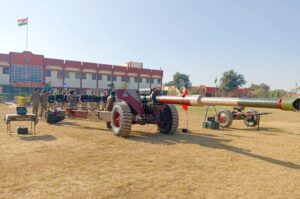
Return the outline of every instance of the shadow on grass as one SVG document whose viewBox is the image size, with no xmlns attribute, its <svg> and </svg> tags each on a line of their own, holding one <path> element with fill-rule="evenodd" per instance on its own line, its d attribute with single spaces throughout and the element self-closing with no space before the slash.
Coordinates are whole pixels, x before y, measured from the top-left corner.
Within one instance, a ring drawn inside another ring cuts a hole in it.
<svg viewBox="0 0 300 199">
<path fill-rule="evenodd" d="M 195 144 L 200 146 L 205 147 L 224 150 L 239 154 L 245 156 L 257 159 L 285 167 L 292 169 L 300 170 L 300 165 L 295 163 L 283 161 L 268 157 L 252 153 L 249 151 L 236 147 L 225 144 L 228 143 L 232 140 L 228 139 L 222 139 L 204 135 L 200 134 L 190 133 L 187 134 L 177 133 L 173 135 L 168 135 L 148 133 L 141 132 L 135 131 L 133 136 L 128 139 L 140 142 L 145 142 L 153 144 L 157 144 L 172 145 L 182 143 L 191 144 Z"/>
<path fill-rule="evenodd" d="M 53 141 L 57 139 L 55 136 L 51 135 L 30 135 L 26 136 L 22 135 L 24 136 L 20 136 L 20 139 L 24 141 Z"/>
<path fill-rule="evenodd" d="M 80 127 L 80 125 L 78 123 L 74 122 L 69 122 L 64 121 L 60 122 L 52 124 L 51 125 L 57 126 L 61 126 L 76 127 Z"/>
<path fill-rule="evenodd" d="M 87 126 L 83 126 L 75 122 L 58 122 L 60 123 L 50 124 L 56 126 L 61 126 L 75 128 L 79 128 L 93 130 L 109 131 L 111 130 L 107 128 L 100 128 Z"/>
<path fill-rule="evenodd" d="M 227 130 L 238 130 L 250 132 L 263 134 L 268 135 L 270 135 L 277 136 L 279 132 L 280 133 L 286 132 L 282 129 L 278 128 L 264 127 L 260 127 L 259 129 L 255 128 L 247 127 L 249 128 L 232 128 L 232 127 Z"/>
</svg>

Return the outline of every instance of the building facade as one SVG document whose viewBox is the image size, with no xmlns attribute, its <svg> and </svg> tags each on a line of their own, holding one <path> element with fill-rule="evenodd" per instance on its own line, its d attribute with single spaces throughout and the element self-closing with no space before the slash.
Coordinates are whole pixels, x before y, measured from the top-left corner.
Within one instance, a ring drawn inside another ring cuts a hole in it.
<svg viewBox="0 0 300 199">
<path fill-rule="evenodd" d="M 25 51 L 21 53 L 11 52 L 8 54 L 0 54 L 0 93 L 11 93 L 30 92 L 35 88 L 44 88 L 48 82 L 54 90 L 57 89 L 64 89 L 68 88 L 75 89 L 79 92 L 86 91 L 87 93 L 94 92 L 102 92 L 107 89 L 113 84 L 115 89 L 122 88 L 134 89 L 162 87 L 163 70 L 144 69 L 142 64 L 138 65 L 130 63 L 123 66 L 117 65 L 102 64 L 59 59 L 47 58 L 42 55 L 34 54 L 28 51 Z"/>
</svg>

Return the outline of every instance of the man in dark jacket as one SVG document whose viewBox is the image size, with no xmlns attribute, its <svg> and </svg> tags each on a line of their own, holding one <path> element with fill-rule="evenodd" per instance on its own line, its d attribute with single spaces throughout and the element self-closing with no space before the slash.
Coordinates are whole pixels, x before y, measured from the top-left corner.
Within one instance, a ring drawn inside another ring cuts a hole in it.
<svg viewBox="0 0 300 199">
<path fill-rule="evenodd" d="M 48 97 L 48 110 L 53 110 L 54 108 L 55 96 L 54 96 L 52 91 L 51 91 Z"/>
<path fill-rule="evenodd" d="M 62 109 L 63 107 L 64 96 L 63 95 L 60 90 L 59 90 L 57 94 L 55 96 L 56 104 L 57 102 L 56 106 Z"/>
<path fill-rule="evenodd" d="M 83 91 L 82 96 L 81 94 L 80 100 L 82 104 L 82 108 L 85 109 L 87 109 L 88 102 L 89 98 L 85 91 Z"/>
</svg>

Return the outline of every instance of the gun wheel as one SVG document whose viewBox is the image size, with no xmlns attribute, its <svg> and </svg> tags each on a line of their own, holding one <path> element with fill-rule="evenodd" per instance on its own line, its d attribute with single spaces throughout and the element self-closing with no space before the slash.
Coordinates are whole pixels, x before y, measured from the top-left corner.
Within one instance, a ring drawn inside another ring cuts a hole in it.
<svg viewBox="0 0 300 199">
<path fill-rule="evenodd" d="M 231 112 L 227 110 L 221 110 L 219 111 L 218 111 L 217 115 L 220 127 L 225 128 L 229 128 L 232 124 L 233 120 L 233 116 Z"/>
<path fill-rule="evenodd" d="M 256 127 L 258 124 L 260 120 L 260 115 L 251 115 L 253 114 L 257 114 L 258 112 L 254 110 L 249 110 L 247 111 L 246 112 L 246 116 L 244 120 L 245 125 L 249 127 Z"/>
<path fill-rule="evenodd" d="M 167 134 L 173 134 L 177 131 L 178 127 L 178 113 L 176 107 L 173 105 L 171 105 L 167 104 L 164 109 L 160 114 L 159 118 L 160 122 L 158 125 L 158 130 L 160 133 Z"/>
<path fill-rule="evenodd" d="M 116 103 L 113 108 L 112 110 L 111 123 L 111 128 L 114 135 L 117 136 L 124 137 L 124 138 L 129 136 L 131 130 L 132 122 L 132 114 L 130 108 L 125 102 L 120 102 L 122 103 Z"/>
</svg>

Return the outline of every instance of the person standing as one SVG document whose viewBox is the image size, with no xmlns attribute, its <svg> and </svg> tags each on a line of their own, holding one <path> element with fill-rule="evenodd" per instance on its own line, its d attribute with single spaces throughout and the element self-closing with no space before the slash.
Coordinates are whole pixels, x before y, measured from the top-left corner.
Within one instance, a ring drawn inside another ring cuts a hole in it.
<svg viewBox="0 0 300 199">
<path fill-rule="evenodd" d="M 96 97 L 94 92 L 92 92 L 91 95 L 88 96 L 89 105 L 89 109 L 91 110 L 95 110 L 96 104 Z"/>
<path fill-rule="evenodd" d="M 62 108 L 65 109 L 69 107 L 68 102 L 69 89 L 68 89 L 64 91 L 63 96 L 63 101 Z"/>
<path fill-rule="evenodd" d="M 60 89 L 56 95 L 55 94 L 55 98 L 57 105 L 56 103 L 56 107 L 58 107 L 62 109 L 63 109 L 63 105 L 64 97 Z"/>
<path fill-rule="evenodd" d="M 46 90 L 44 90 L 40 97 L 41 108 L 40 113 L 40 117 L 42 120 L 44 113 L 45 111 L 46 113 L 48 106 L 47 108 L 48 102 L 48 91 Z"/>
<path fill-rule="evenodd" d="M 109 95 L 108 91 L 106 90 L 105 89 L 104 94 L 102 97 L 102 105 L 101 110 L 105 110 L 106 108 L 107 99 Z"/>
<path fill-rule="evenodd" d="M 54 108 L 55 96 L 54 96 L 52 91 L 51 91 L 48 97 L 48 110 L 54 110 Z"/>
<path fill-rule="evenodd" d="M 76 95 L 75 90 L 71 90 L 69 95 L 68 96 L 68 100 L 67 98 L 69 105 L 69 107 L 73 109 L 76 109 L 77 107 L 77 99 L 75 93 Z"/>
<path fill-rule="evenodd" d="M 109 97 L 108 96 L 105 110 L 108 111 L 112 111 L 114 102 L 115 102 L 115 91 L 111 91 L 111 93 Z"/>
<path fill-rule="evenodd" d="M 96 110 L 100 111 L 98 110 L 100 110 L 100 106 L 102 99 L 102 98 L 99 93 L 98 91 L 96 98 L 95 96 L 96 108 Z"/>
<path fill-rule="evenodd" d="M 40 97 L 39 88 L 35 88 L 33 94 L 32 94 L 30 99 L 30 103 L 32 103 L 32 114 L 36 114 L 34 115 L 38 116 L 38 112 L 40 100 Z"/>
<path fill-rule="evenodd" d="M 80 95 L 80 99 L 82 106 L 83 110 L 86 110 L 88 106 L 87 107 L 89 99 L 89 98 L 85 91 L 84 90 L 81 96 Z"/>
</svg>

